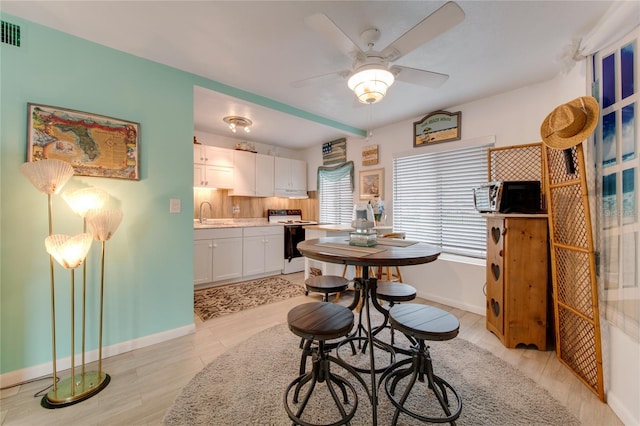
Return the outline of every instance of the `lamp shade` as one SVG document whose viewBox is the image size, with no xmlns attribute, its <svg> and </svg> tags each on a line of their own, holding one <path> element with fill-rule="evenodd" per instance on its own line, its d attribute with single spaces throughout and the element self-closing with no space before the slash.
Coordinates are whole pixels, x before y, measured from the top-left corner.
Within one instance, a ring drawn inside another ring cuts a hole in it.
<svg viewBox="0 0 640 426">
<path fill-rule="evenodd" d="M 87 223 L 94 239 L 101 241 L 105 241 L 109 239 L 117 229 L 122 220 L 123 214 L 121 210 L 92 210 L 87 213 L 86 217 Z"/>
<path fill-rule="evenodd" d="M 64 161 L 55 159 L 45 159 L 40 161 L 23 163 L 20 168 L 23 175 L 28 178 L 37 190 L 43 193 L 51 195 L 57 194 L 73 175 L 74 171 L 73 167 L 68 163 Z"/>
<path fill-rule="evenodd" d="M 394 81 L 394 77 L 391 72 L 383 68 L 376 67 L 373 67 L 360 70 L 350 77 L 348 81 L 348 86 L 355 94 L 361 103 L 372 104 L 381 100 L 385 95 L 388 87 L 392 85 Z"/>
<path fill-rule="evenodd" d="M 60 265 L 67 269 L 73 269 L 79 266 L 85 259 L 91 246 L 93 239 L 91 233 L 84 233 L 72 237 L 61 234 L 55 234 L 50 236 L 45 239 L 45 246 L 48 253 L 55 258 Z"/>
<path fill-rule="evenodd" d="M 84 218 L 89 210 L 102 208 L 109 196 L 106 192 L 98 188 L 89 187 L 63 193 L 63 198 L 76 214 Z"/>
</svg>

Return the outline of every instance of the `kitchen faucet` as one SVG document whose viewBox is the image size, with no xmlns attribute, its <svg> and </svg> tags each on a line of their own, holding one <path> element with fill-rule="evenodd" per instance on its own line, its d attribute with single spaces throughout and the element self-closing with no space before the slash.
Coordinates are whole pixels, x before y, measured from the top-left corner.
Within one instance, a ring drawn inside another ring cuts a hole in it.
<svg viewBox="0 0 640 426">
<path fill-rule="evenodd" d="M 199 212 L 199 219 L 200 223 L 204 223 L 203 214 L 203 208 L 206 203 L 209 206 L 210 214 L 211 215 L 212 213 L 212 207 L 211 203 L 207 201 L 204 201 L 200 203 Z"/>
</svg>

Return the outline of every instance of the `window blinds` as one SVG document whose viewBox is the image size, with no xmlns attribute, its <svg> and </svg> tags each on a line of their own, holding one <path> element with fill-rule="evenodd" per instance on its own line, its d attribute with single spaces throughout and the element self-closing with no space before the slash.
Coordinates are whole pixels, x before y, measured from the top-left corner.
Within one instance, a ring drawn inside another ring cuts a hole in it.
<svg viewBox="0 0 640 426">
<path fill-rule="evenodd" d="M 440 246 L 444 252 L 479 258 L 486 258 L 486 240 L 485 219 L 477 213 L 474 207 L 472 188 L 487 182 L 488 170 L 487 153 L 492 144 L 454 150 L 421 154 L 393 159 L 393 232 L 405 232 L 408 239 L 421 241 Z"/>
<path fill-rule="evenodd" d="M 353 190 L 354 186 L 353 182 L 354 166 L 352 161 L 340 165 L 335 167 L 318 167 L 318 174 L 319 219 L 320 223 L 329 223 L 333 224 L 350 223 L 351 221 L 353 209 Z"/>
</svg>

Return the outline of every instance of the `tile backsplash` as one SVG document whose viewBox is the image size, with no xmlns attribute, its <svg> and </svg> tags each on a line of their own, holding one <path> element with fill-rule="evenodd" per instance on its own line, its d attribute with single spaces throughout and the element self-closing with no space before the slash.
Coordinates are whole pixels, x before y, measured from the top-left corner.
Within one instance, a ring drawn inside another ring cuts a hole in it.
<svg viewBox="0 0 640 426">
<path fill-rule="evenodd" d="M 212 209 L 211 214 L 207 205 L 203 211 L 205 217 L 214 219 L 229 218 L 266 218 L 267 209 L 302 209 L 303 220 L 310 220 L 317 221 L 319 213 L 318 204 L 317 191 L 308 191 L 309 199 L 292 199 L 273 197 L 236 197 L 228 195 L 228 190 L 215 190 L 198 188 L 194 188 L 194 219 L 199 219 L 199 207 L 202 202 L 207 201 L 211 203 Z"/>
</svg>

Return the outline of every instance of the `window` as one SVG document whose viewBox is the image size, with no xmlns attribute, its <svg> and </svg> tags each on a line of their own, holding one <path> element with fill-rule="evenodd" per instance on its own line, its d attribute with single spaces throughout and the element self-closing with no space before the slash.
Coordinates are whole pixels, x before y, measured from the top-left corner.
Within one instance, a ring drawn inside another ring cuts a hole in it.
<svg viewBox="0 0 640 426">
<path fill-rule="evenodd" d="M 319 215 L 319 219 L 320 223 L 331 223 L 338 224 L 351 222 L 353 206 L 354 174 L 354 163 L 352 161 L 333 167 L 327 167 L 323 166 L 318 168 L 318 179 Z"/>
<path fill-rule="evenodd" d="M 474 207 L 472 188 L 487 182 L 488 170 L 488 149 L 494 145 L 484 145 L 454 150 L 421 154 L 393 159 L 393 231 L 406 232 L 407 239 L 421 241 L 440 246 L 444 252 L 466 256 L 484 258 L 486 254 L 486 238 L 485 219 L 478 214 Z"/>
<path fill-rule="evenodd" d="M 595 149 L 596 193 L 598 210 L 595 216 L 596 242 L 599 247 L 599 282 L 604 288 L 604 306 L 606 319 L 612 322 L 637 341 L 640 339 L 637 322 L 629 319 L 637 315 L 640 305 L 640 273 L 638 266 L 640 255 L 640 225 L 637 190 L 640 176 L 640 126 L 638 117 L 640 108 L 640 94 L 638 90 L 638 70 L 640 66 L 638 47 L 640 40 L 640 30 L 635 30 L 625 37 L 595 54 L 593 62 L 595 80 L 593 95 L 600 100 L 601 111 L 600 124 L 595 133 Z"/>
</svg>

